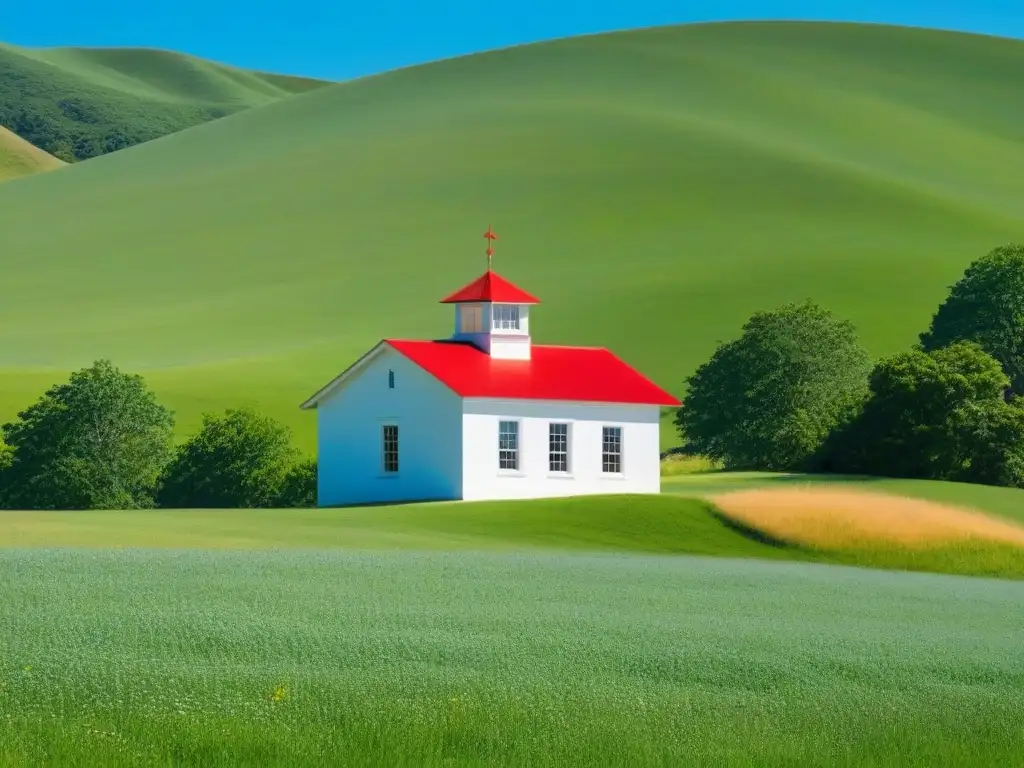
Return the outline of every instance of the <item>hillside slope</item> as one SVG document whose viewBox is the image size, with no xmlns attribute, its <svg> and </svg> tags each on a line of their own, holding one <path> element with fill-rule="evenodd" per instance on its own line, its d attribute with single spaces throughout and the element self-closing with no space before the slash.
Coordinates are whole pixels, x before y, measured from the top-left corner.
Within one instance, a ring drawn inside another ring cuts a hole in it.
<svg viewBox="0 0 1024 768">
<path fill-rule="evenodd" d="M 323 81 L 245 71 L 176 53 L 145 49 L 91 49 L 69 48 L 29 49 L 0 44 L 0 124 L 37 146 L 66 161 L 81 160 L 149 140 L 250 107 L 258 106 L 324 85 Z"/>
<path fill-rule="evenodd" d="M 0 181 L 42 171 L 55 169 L 64 166 L 65 163 L 31 144 L 5 128 L 0 127 Z"/>
<path fill-rule="evenodd" d="M 500 236 L 494 267 L 541 298 L 530 324 L 539 342 L 606 345 L 674 392 L 720 340 L 734 337 L 750 312 L 810 296 L 855 322 L 872 354 L 888 353 L 910 344 L 966 263 L 1000 243 L 1024 236 L 1024 103 L 1017 97 L 1024 72 L 1024 42 L 962 34 L 846 24 L 745 23 L 684 26 L 563 40 L 450 60 L 324 88 L 72 167 L 0 186 L 0 260 L 11 287 L 0 307 L 0 415 L 13 415 L 69 370 L 103 356 L 146 375 L 188 431 L 202 410 L 251 401 L 299 429 L 304 445 L 311 446 L 315 422 L 297 404 L 381 337 L 448 335 L 451 309 L 435 302 L 484 269 L 482 230 L 491 222 Z M 48 226 L 54 210 L 62 211 L 62 227 Z"/>
</svg>

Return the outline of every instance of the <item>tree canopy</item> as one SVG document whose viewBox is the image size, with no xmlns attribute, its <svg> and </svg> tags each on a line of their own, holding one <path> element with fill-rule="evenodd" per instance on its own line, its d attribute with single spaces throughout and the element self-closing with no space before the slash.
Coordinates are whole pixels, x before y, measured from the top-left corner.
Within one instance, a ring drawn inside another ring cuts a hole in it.
<svg viewBox="0 0 1024 768">
<path fill-rule="evenodd" d="M 292 465 L 285 476 L 282 486 L 275 505 L 279 507 L 317 507 L 317 459 L 308 458 L 299 461 Z"/>
<path fill-rule="evenodd" d="M 688 390 L 675 421 L 687 450 L 721 462 L 726 469 L 792 470 L 802 468 L 836 426 L 854 414 L 867 394 L 868 355 L 859 342 L 852 324 L 837 318 L 809 300 L 754 314 L 744 325 L 739 339 L 720 345 L 712 357 L 687 380 Z"/>
<path fill-rule="evenodd" d="M 104 359 L 71 375 L 68 382 L 51 388 L 33 405 L 19 414 L 16 421 L 2 425 L 3 440 L 12 453 L 0 483 L 0 505 L 10 508 L 40 509 L 135 508 L 152 506 L 156 481 L 171 452 L 174 421 L 171 412 L 158 403 L 141 376 L 124 374 Z"/>
<path fill-rule="evenodd" d="M 223 415 L 204 414 L 202 428 L 181 446 L 161 479 L 158 501 L 161 507 L 198 508 L 251 508 L 277 506 L 287 480 L 298 487 L 300 478 L 289 476 L 301 456 L 290 444 L 290 433 L 286 427 L 250 408 L 228 409 Z M 288 491 L 297 498 L 302 494 L 296 487 L 289 486 Z"/>
<path fill-rule="evenodd" d="M 1006 373 L 1015 392 L 1024 392 L 1024 245 L 1010 244 L 996 248 L 970 265 L 933 316 L 929 330 L 920 335 L 921 348 L 928 353 L 957 341 L 975 341 L 999 362 Z"/>
<path fill-rule="evenodd" d="M 1010 381 L 997 361 L 974 342 L 958 342 L 931 352 L 913 350 L 884 359 L 877 364 L 869 379 L 870 395 L 859 415 L 838 431 L 824 444 L 821 469 L 885 476 L 964 481 L 1005 485 L 1020 485 L 1024 479 L 1024 407 L 1007 401 L 1002 394 Z"/>
</svg>

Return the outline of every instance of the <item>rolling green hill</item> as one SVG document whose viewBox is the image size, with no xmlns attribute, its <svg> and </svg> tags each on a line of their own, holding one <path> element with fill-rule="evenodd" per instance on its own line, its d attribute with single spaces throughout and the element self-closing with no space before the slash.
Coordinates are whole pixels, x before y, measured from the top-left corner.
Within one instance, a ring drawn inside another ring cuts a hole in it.
<svg viewBox="0 0 1024 768">
<path fill-rule="evenodd" d="M 297 428 L 303 446 L 312 446 L 314 417 L 298 411 L 299 402 L 383 336 L 440 336 L 450 331 L 450 309 L 435 302 L 484 268 L 482 232 L 491 221 L 500 235 L 494 267 L 542 299 L 531 324 L 539 342 L 607 345 L 671 391 L 755 310 L 810 296 L 855 322 L 872 354 L 889 353 L 910 343 L 967 263 L 999 243 L 1024 237 L 1024 105 L 1017 96 L 1024 71 L 1024 42 L 918 29 L 819 23 L 727 23 L 663 28 L 561 40 L 434 63 L 316 90 L 52 173 L 0 186 L 0 256 L 8 289 L 0 306 L 0 415 L 10 416 L 71 370 L 102 356 L 145 374 L 188 432 L 202 411 L 251 401 Z"/>
<path fill-rule="evenodd" d="M 262 105 L 324 85 L 322 81 L 246 71 L 176 53 L 147 49 L 59 48 L 29 49 L 0 44 L 0 124 L 37 146 L 66 161 L 81 160 L 143 142 L 248 108 Z"/>
<path fill-rule="evenodd" d="M 698 482 L 666 484 L 667 494 L 646 497 L 614 496 L 491 502 L 454 502 L 331 509 L 223 510 L 45 511 L 5 512 L 0 548 L 158 548 L 224 550 L 277 548 L 375 550 L 563 551 L 692 555 L 798 561 L 1024 580 L 1024 548 L 986 540 L 964 540 L 923 548 L 855 543 L 829 549 L 768 540 L 758 533 L 738 528 L 717 510 L 718 499 L 699 498 L 709 485 Z M 1023 491 L 944 483 L 883 482 L 883 498 L 898 501 L 902 495 L 930 500 L 959 494 L 988 516 L 1021 523 Z M 723 490 L 743 489 L 745 482 L 726 473 L 715 479 Z M 835 489 L 855 489 L 859 486 L 848 479 L 816 484 Z M 1000 506 L 1000 501 L 1015 505 L 1012 512 Z M 761 478 L 762 488 L 771 485 L 771 479 Z M 1004 495 L 989 494 L 991 490 L 1009 491 Z"/>
<path fill-rule="evenodd" d="M 0 181 L 42 171 L 55 169 L 64 166 L 64 162 L 36 147 L 15 134 L 0 126 Z"/>
</svg>

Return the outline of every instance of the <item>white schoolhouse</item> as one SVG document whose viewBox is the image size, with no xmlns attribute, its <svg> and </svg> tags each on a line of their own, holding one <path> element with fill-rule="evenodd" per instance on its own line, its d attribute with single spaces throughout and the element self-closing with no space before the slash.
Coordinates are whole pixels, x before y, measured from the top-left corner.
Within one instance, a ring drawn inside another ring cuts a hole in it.
<svg viewBox="0 0 1024 768">
<path fill-rule="evenodd" d="M 660 492 L 659 407 L 680 405 L 679 401 L 604 348 L 540 345 L 530 342 L 530 308 L 540 301 L 490 270 L 442 301 L 455 308 L 453 336 L 443 340 L 384 339 L 300 406 L 317 411 L 318 447 L 318 502 L 320 506 L 449 499 L 506 499 L 610 493 L 655 493 Z"/>
</svg>

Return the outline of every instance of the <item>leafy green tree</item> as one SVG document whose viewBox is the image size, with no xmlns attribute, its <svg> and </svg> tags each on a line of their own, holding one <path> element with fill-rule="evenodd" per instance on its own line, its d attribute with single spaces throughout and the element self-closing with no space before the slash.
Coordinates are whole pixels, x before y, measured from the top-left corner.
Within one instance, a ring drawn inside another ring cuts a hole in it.
<svg viewBox="0 0 1024 768">
<path fill-rule="evenodd" d="M 802 468 L 836 426 L 854 414 L 867 394 L 867 378 L 871 364 L 850 322 L 840 320 L 809 300 L 754 314 L 745 325 L 739 339 L 720 345 L 712 357 L 688 379 L 688 391 L 674 421 L 689 452 L 702 454 L 730 469 L 792 470 Z"/>
<path fill-rule="evenodd" d="M 68 163 L 74 163 L 77 159 L 74 154 L 74 149 L 71 143 L 66 139 L 55 139 L 50 145 L 49 150 L 50 154 Z"/>
<path fill-rule="evenodd" d="M 297 507 L 317 507 L 317 461 L 313 459 L 304 459 L 297 462 L 290 467 L 285 477 L 275 506 L 284 508 Z"/>
<path fill-rule="evenodd" d="M 158 501 L 161 507 L 194 508 L 253 508 L 274 506 L 280 497 L 290 470 L 300 456 L 290 443 L 290 432 L 285 426 L 249 408 L 227 409 L 223 416 L 204 414 L 202 427 L 194 436 L 182 445 L 161 480 Z"/>
<path fill-rule="evenodd" d="M 7 472 L 13 462 L 13 451 L 1 441 L 0 443 L 0 508 L 3 508 L 4 489 L 7 485 L 9 481 Z"/>
<path fill-rule="evenodd" d="M 1024 407 L 1006 401 L 1002 394 L 1010 381 L 997 361 L 974 342 L 958 342 L 928 353 L 916 349 L 880 361 L 870 376 L 870 396 L 859 416 L 829 438 L 822 451 L 822 469 L 885 476 L 963 481 L 1004 485 L 1020 485 L 1024 479 Z"/>
<path fill-rule="evenodd" d="M 1010 378 L 1010 385 L 1015 392 L 1024 392 L 1024 245 L 1010 244 L 996 248 L 970 265 L 933 316 L 929 330 L 920 335 L 920 346 L 926 353 L 958 341 L 974 341 L 997 360 Z"/>
<path fill-rule="evenodd" d="M 965 464 L 952 479 L 965 482 L 1012 487 L 1024 487 L 1024 407 L 1018 399 L 1008 404 L 1005 400 L 990 400 L 983 403 L 968 403 L 959 409 L 951 421 L 959 442 L 964 448 Z"/>
<path fill-rule="evenodd" d="M 2 425 L 3 439 L 13 454 L 0 486 L 0 504 L 8 508 L 38 509 L 135 508 L 151 507 L 157 478 L 172 454 L 173 415 L 158 403 L 141 376 L 125 374 L 104 359 L 71 375 L 67 383 L 51 387 L 39 401 L 18 415 L 18 420 Z"/>
</svg>

